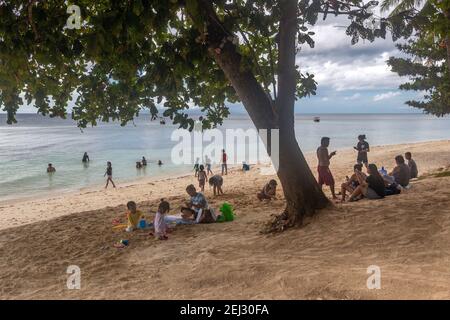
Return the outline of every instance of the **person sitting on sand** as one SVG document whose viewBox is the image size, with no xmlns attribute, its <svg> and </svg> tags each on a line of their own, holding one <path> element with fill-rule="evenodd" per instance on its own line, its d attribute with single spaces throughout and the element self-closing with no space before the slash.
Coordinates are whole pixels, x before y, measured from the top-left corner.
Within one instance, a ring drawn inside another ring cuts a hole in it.
<svg viewBox="0 0 450 320">
<path fill-rule="evenodd" d="M 410 170 L 410 178 L 413 179 L 418 177 L 418 170 L 416 162 L 412 159 L 412 155 L 411 152 L 406 152 L 405 155 L 406 160 L 408 161 L 407 164 Z"/>
<path fill-rule="evenodd" d="M 197 218 L 199 211 L 208 208 L 208 203 L 204 195 L 196 190 L 195 186 L 191 184 L 186 187 L 186 191 L 191 198 L 190 197 L 190 202 L 187 203 L 186 206 L 181 208 L 182 215 L 183 219 L 192 219 L 197 220 Z"/>
<path fill-rule="evenodd" d="M 242 165 L 242 171 L 249 171 L 250 169 L 250 165 L 248 164 L 244 161 Z"/>
<path fill-rule="evenodd" d="M 131 232 L 137 229 L 139 221 L 142 216 L 142 212 L 138 210 L 137 211 L 137 206 L 135 202 L 130 200 L 127 204 L 127 208 L 128 210 L 126 214 L 127 218 L 127 226 L 126 230 L 127 232 Z"/>
<path fill-rule="evenodd" d="M 145 157 L 143 155 L 142 159 L 141 164 L 142 162 L 142 166 L 147 166 L 147 161 Z"/>
<path fill-rule="evenodd" d="M 90 160 L 89 156 L 88 156 L 87 152 L 84 152 L 84 154 L 82 158 L 82 162 L 85 163 L 89 162 Z"/>
<path fill-rule="evenodd" d="M 358 199 L 363 196 L 369 199 L 379 199 L 385 197 L 385 183 L 377 168 L 376 164 L 368 164 L 367 170 L 368 176 L 363 175 L 362 172 L 355 171 L 359 184 L 350 196 L 348 201 L 354 201 Z"/>
<path fill-rule="evenodd" d="M 350 179 L 347 175 L 347 180 L 341 185 L 341 189 L 342 201 L 345 201 L 346 195 L 346 193 L 352 194 L 354 191 L 359 185 L 360 184 L 356 173 L 357 172 L 363 175 L 363 179 L 365 180 L 366 178 L 365 174 L 362 171 L 362 164 L 355 164 L 354 167 L 354 171 Z"/>
<path fill-rule="evenodd" d="M 161 201 L 158 207 L 158 210 L 154 218 L 154 224 L 155 238 L 161 240 L 166 240 L 168 239 L 167 234 L 168 228 L 165 222 L 165 216 L 170 210 L 170 204 L 162 198 Z"/>
<path fill-rule="evenodd" d="M 52 173 L 56 172 L 56 170 L 51 163 L 49 163 L 47 169 L 47 173 Z"/>
<path fill-rule="evenodd" d="M 215 175 L 209 178 L 209 185 L 213 187 L 213 192 L 214 196 L 218 195 L 222 195 L 224 194 L 222 189 L 223 181 L 223 177 L 220 175 Z"/>
<path fill-rule="evenodd" d="M 317 149 L 318 167 L 318 182 L 322 190 L 323 184 L 324 184 L 330 187 L 331 192 L 333 199 L 337 199 L 335 192 L 335 182 L 332 174 L 329 168 L 330 164 L 330 160 L 335 154 L 336 156 L 336 151 L 328 153 L 328 147 L 330 143 L 330 137 L 323 137 L 321 140 L 321 146 Z"/>
<path fill-rule="evenodd" d="M 198 179 L 199 183 L 199 187 L 202 193 L 203 191 L 204 193 L 204 189 L 207 178 L 207 173 L 206 175 L 205 169 L 203 165 L 201 165 L 199 166 Z"/>
<path fill-rule="evenodd" d="M 407 187 L 409 183 L 410 179 L 410 170 L 408 166 L 405 162 L 405 159 L 400 155 L 399 155 L 395 157 L 396 166 L 391 173 L 384 177 L 385 181 L 389 184 L 395 183 L 394 182 L 403 187 Z"/>
<path fill-rule="evenodd" d="M 265 199 L 270 200 L 275 199 L 276 193 L 277 181 L 272 179 L 264 186 L 260 193 L 257 194 L 257 198 L 261 201 Z"/>
</svg>

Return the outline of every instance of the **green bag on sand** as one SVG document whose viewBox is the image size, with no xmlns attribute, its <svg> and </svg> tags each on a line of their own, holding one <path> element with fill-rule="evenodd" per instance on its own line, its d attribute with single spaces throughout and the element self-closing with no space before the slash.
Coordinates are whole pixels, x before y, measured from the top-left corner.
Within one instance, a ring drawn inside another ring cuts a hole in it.
<svg viewBox="0 0 450 320">
<path fill-rule="evenodd" d="M 219 209 L 219 210 L 221 213 L 221 215 L 219 216 L 217 221 L 220 222 L 224 222 L 233 221 L 234 219 L 234 215 L 232 206 L 228 203 L 224 202 L 222 205 Z"/>
</svg>

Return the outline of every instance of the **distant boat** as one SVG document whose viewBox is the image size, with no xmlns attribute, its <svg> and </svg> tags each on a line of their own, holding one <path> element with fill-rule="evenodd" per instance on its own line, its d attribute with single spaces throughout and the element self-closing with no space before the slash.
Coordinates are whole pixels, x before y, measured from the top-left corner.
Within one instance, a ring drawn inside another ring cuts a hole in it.
<svg viewBox="0 0 450 320">
<path fill-rule="evenodd" d="M 160 117 L 160 123 L 161 125 L 165 125 L 166 123 L 164 118 L 162 117 Z"/>
<path fill-rule="evenodd" d="M 320 117 L 314 117 L 313 121 L 316 122 L 320 122 Z"/>
</svg>

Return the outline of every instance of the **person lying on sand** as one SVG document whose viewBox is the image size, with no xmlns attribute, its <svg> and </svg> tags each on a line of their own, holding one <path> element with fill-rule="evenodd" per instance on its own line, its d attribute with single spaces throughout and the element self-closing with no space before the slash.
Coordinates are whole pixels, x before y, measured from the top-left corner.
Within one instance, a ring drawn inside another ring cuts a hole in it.
<svg viewBox="0 0 450 320">
<path fill-rule="evenodd" d="M 197 220 L 197 216 L 199 212 L 201 209 L 205 209 L 208 207 L 208 203 L 204 195 L 196 190 L 195 186 L 191 184 L 187 186 L 186 191 L 191 198 L 190 197 L 190 202 L 187 203 L 186 206 L 181 208 L 182 215 L 183 219 L 189 220 L 190 219 Z"/>
<path fill-rule="evenodd" d="M 363 196 L 369 199 L 379 199 L 385 197 L 385 183 L 377 168 L 376 164 L 368 164 L 367 171 L 368 175 L 369 176 L 365 177 L 362 172 L 355 171 L 359 184 L 349 198 L 348 202 L 354 201 L 361 196 Z"/>
<path fill-rule="evenodd" d="M 142 216 L 143 215 L 141 211 L 137 210 L 137 206 L 135 202 L 130 200 L 127 204 L 127 208 L 128 210 L 126 214 L 127 218 L 127 226 L 126 230 L 127 232 L 131 232 L 137 229 L 139 221 Z"/>
<path fill-rule="evenodd" d="M 165 216 L 170 210 L 170 204 L 162 198 L 161 201 L 158 207 L 158 210 L 154 218 L 154 224 L 155 238 L 159 240 L 167 240 L 168 238 L 167 236 L 168 228 L 165 222 Z"/>
<path fill-rule="evenodd" d="M 213 187 L 213 192 L 214 196 L 218 195 L 222 195 L 224 194 L 222 188 L 223 183 L 223 179 L 221 175 L 215 175 L 209 178 L 209 185 Z"/>
<path fill-rule="evenodd" d="M 343 201 L 344 202 L 346 197 L 346 193 L 352 194 L 356 188 L 360 185 L 356 172 L 360 173 L 362 175 L 364 180 L 366 179 L 366 175 L 362 172 L 362 164 L 358 164 L 360 163 L 354 165 L 354 172 L 350 178 L 347 177 L 347 180 L 341 186 L 341 192 L 342 196 L 341 201 Z"/>
<path fill-rule="evenodd" d="M 269 199 L 267 200 L 275 199 L 276 193 L 277 182 L 276 181 L 272 179 L 264 186 L 260 193 L 257 194 L 257 198 L 261 201 L 264 199 Z"/>
</svg>

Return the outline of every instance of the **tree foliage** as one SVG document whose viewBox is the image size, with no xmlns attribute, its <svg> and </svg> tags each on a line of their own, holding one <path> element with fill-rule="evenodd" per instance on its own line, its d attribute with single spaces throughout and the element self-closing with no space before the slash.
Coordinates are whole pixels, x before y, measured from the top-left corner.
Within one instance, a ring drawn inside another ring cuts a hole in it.
<svg viewBox="0 0 450 320">
<path fill-rule="evenodd" d="M 79 0 L 70 2 L 81 7 L 81 29 L 66 28 L 68 2 L 64 0 L 9 0 L 0 2 L 0 104 L 8 114 L 7 121 L 13 124 L 18 107 L 25 103 L 34 103 L 39 113 L 53 117 L 66 117 L 69 104 L 74 105 L 71 115 L 81 128 L 102 121 L 117 120 L 124 125 L 138 115 L 142 109 L 149 110 L 154 118 L 158 113 L 158 106 L 164 106 L 164 114 L 184 128 L 192 128 L 194 123 L 185 111 L 192 105 L 199 106 L 204 114 L 203 127 L 208 128 L 220 123 L 229 113 L 225 103 L 239 101 L 234 89 L 207 49 L 214 40 L 217 53 L 227 43 L 233 43 L 242 57 L 240 68 L 250 70 L 272 100 L 276 100 L 277 63 L 280 14 L 277 0 L 240 0 L 232 1 L 218 0 L 210 1 L 228 37 L 217 39 L 208 33 L 201 1 L 193 0 Z M 321 18 L 325 19 L 327 15 L 348 15 L 349 21 L 347 32 L 354 44 L 360 37 L 372 40 L 377 36 L 385 37 L 386 23 L 374 30 L 365 28 L 363 22 L 372 15 L 367 9 L 374 4 L 358 0 L 343 1 L 301 0 L 298 4 L 298 45 L 314 47 L 313 33 L 309 29 Z M 296 69 L 297 83 L 296 98 L 314 95 L 317 85 L 313 75 Z"/>
<path fill-rule="evenodd" d="M 422 109 L 427 113 L 441 116 L 450 113 L 450 1 L 431 0 L 427 1 L 417 1 L 410 0 L 398 1 L 386 0 L 381 7 L 387 10 L 391 5 L 396 5 L 389 17 L 393 32 L 394 40 L 401 37 L 408 38 L 408 42 L 397 44 L 397 48 L 407 56 L 405 57 L 390 57 L 388 63 L 392 68 L 392 70 L 402 76 L 408 76 L 411 81 L 400 85 L 400 89 L 423 92 L 423 99 L 405 101 L 407 105 Z"/>
</svg>

